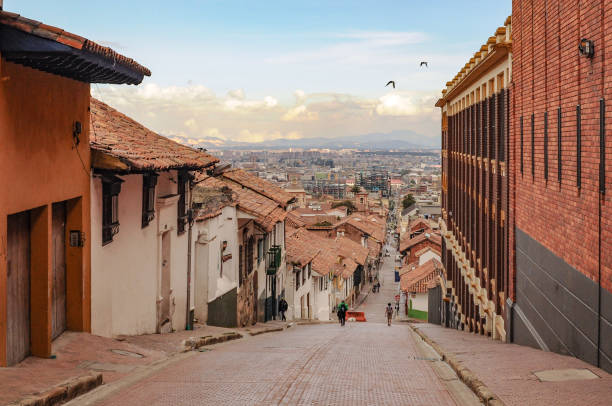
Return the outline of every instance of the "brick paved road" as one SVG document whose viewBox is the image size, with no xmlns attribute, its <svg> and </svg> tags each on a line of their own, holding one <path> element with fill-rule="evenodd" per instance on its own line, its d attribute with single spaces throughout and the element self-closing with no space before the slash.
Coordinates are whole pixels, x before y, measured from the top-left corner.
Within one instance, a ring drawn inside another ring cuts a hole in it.
<svg viewBox="0 0 612 406">
<path fill-rule="evenodd" d="M 209 352 L 200 353 L 171 365 L 136 383 L 115 393 L 97 404 L 108 405 L 270 405 L 282 404 L 291 405 L 455 405 L 454 399 L 464 400 L 449 383 L 461 385 L 449 372 L 439 373 L 445 365 L 442 361 L 431 361 L 432 353 L 424 357 L 423 344 L 415 340 L 408 325 L 400 324 L 391 327 L 375 322 L 349 323 L 344 327 L 334 324 L 295 326 L 283 332 L 266 334 L 216 346 Z M 369 298 L 368 313 L 382 313 L 378 301 L 385 302 L 384 296 L 392 292 L 392 281 L 374 299 Z"/>
</svg>

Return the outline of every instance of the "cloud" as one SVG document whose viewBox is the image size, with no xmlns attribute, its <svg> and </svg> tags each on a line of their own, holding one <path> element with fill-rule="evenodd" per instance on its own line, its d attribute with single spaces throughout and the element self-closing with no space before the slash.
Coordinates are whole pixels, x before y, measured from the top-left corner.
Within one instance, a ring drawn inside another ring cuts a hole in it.
<svg viewBox="0 0 612 406">
<path fill-rule="evenodd" d="M 409 92 L 393 92 L 380 97 L 378 105 L 376 107 L 377 114 L 384 116 L 413 116 L 421 114 L 429 114 L 434 112 L 435 95 L 431 94 L 421 94 L 421 95 Z"/>
<path fill-rule="evenodd" d="M 309 121 L 318 120 L 318 113 L 316 112 L 309 111 L 305 105 L 299 105 L 290 109 L 283 115 L 282 120 L 287 121 Z"/>
<path fill-rule="evenodd" d="M 436 94 L 424 92 L 392 91 L 379 98 L 370 98 L 347 93 L 327 92 L 308 93 L 302 90 L 297 90 L 288 95 L 252 97 L 243 89 L 229 91 L 219 96 L 204 86 L 162 86 L 151 83 L 141 87 L 96 86 L 92 88 L 92 94 L 154 131 L 164 135 L 179 137 L 183 142 L 193 145 L 199 142 L 205 145 L 220 146 L 226 142 L 261 142 L 278 139 L 296 139 L 316 137 L 330 138 L 334 137 L 409 130 L 428 136 L 437 136 L 439 129 L 439 112 L 433 107 Z M 292 95 L 295 101 L 282 103 L 278 100 L 291 100 Z"/>
</svg>

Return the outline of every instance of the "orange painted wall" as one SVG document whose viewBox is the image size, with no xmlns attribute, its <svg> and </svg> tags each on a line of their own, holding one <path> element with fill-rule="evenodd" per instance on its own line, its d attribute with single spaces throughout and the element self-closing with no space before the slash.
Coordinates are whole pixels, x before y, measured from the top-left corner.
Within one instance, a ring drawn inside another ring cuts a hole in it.
<svg viewBox="0 0 612 406">
<path fill-rule="evenodd" d="M 7 215 L 38 208 L 35 213 L 51 213 L 50 207 L 43 208 L 57 202 L 72 199 L 68 204 L 67 229 L 80 229 L 86 233 L 85 246 L 81 248 L 67 248 L 67 307 L 68 329 L 90 331 L 90 246 L 87 238 L 90 234 L 90 183 L 89 114 L 90 88 L 89 84 L 42 72 L 10 63 L 0 59 L 0 99 L 0 207 L 0 366 L 6 364 L 6 305 L 7 247 Z M 32 354 L 40 356 L 49 356 L 51 349 L 51 318 L 50 314 L 51 280 L 51 249 L 36 249 L 32 246 L 31 302 Z M 31 240 L 42 244 L 51 240 L 50 214 L 44 221 L 33 223 Z M 79 148 L 73 148 L 72 131 L 75 121 L 81 121 L 82 131 Z"/>
</svg>

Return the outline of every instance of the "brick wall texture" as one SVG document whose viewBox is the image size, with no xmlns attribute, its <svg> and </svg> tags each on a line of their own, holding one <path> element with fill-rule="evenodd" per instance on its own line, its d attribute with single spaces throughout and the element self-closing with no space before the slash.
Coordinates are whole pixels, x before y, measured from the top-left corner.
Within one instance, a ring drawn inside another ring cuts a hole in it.
<svg viewBox="0 0 612 406">
<path fill-rule="evenodd" d="M 612 176 L 612 71 L 612 1 L 598 0 L 559 1 L 545 0 L 513 0 L 512 30 L 513 80 L 511 85 L 509 157 L 510 207 L 509 218 L 511 231 L 515 225 L 596 283 L 599 279 L 599 259 L 601 254 L 601 286 L 612 293 L 612 204 L 610 200 Z M 594 41 L 595 51 L 592 59 L 579 55 L 578 46 L 581 37 Z M 605 148 L 600 149 L 600 101 L 604 99 L 605 135 Z M 513 250 L 514 236 L 509 234 L 509 270 L 515 270 Z M 604 153 L 605 176 L 600 176 L 601 153 Z M 509 295 L 515 300 L 514 282 L 510 277 Z M 600 193 L 603 184 L 606 193 Z"/>
</svg>

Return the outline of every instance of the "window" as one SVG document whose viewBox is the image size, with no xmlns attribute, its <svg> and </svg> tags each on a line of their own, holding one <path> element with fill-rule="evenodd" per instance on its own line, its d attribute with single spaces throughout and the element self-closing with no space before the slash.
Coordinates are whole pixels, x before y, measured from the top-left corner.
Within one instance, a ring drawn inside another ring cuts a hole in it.
<svg viewBox="0 0 612 406">
<path fill-rule="evenodd" d="M 239 247 L 239 259 L 238 263 L 239 267 L 239 286 L 242 286 L 243 280 L 243 247 L 241 244 Z"/>
<path fill-rule="evenodd" d="M 301 271 L 302 278 L 301 283 L 304 284 L 305 284 L 306 278 L 306 269 L 304 269 L 302 273 Z"/>
<path fill-rule="evenodd" d="M 102 178 L 102 243 L 105 245 L 113 241 L 113 237 L 119 232 L 118 207 L 118 196 L 121 190 L 121 186 L 122 180 L 114 176 L 106 176 Z"/>
<path fill-rule="evenodd" d="M 311 277 L 311 265 L 310 262 L 307 266 L 308 272 L 308 279 L 312 278 Z"/>
<path fill-rule="evenodd" d="M 177 229 L 177 233 L 180 234 L 184 233 L 186 231 L 187 215 L 187 188 L 186 184 L 188 180 L 188 174 L 185 172 L 180 172 L 178 175 L 178 191 L 179 199 L 178 206 Z"/>
<path fill-rule="evenodd" d="M 301 269 L 297 268 L 296 272 L 295 273 L 295 281 L 296 291 L 298 290 L 300 286 L 301 276 Z"/>
<path fill-rule="evenodd" d="M 260 264 L 264 257 L 264 241 L 263 239 L 259 239 L 257 245 L 257 250 L 258 252 L 257 257 L 257 261 L 258 265 Z"/>
<path fill-rule="evenodd" d="M 247 247 L 246 259 L 247 261 L 246 268 L 247 274 L 251 274 L 253 270 L 254 256 L 254 252 L 255 246 L 254 237 L 250 236 L 248 240 Z"/>
<path fill-rule="evenodd" d="M 155 215 L 155 189 L 157 181 L 157 174 L 149 174 L 147 175 L 143 175 L 143 185 L 142 226 L 143 228 L 149 225 L 150 222 L 154 219 Z"/>
</svg>

